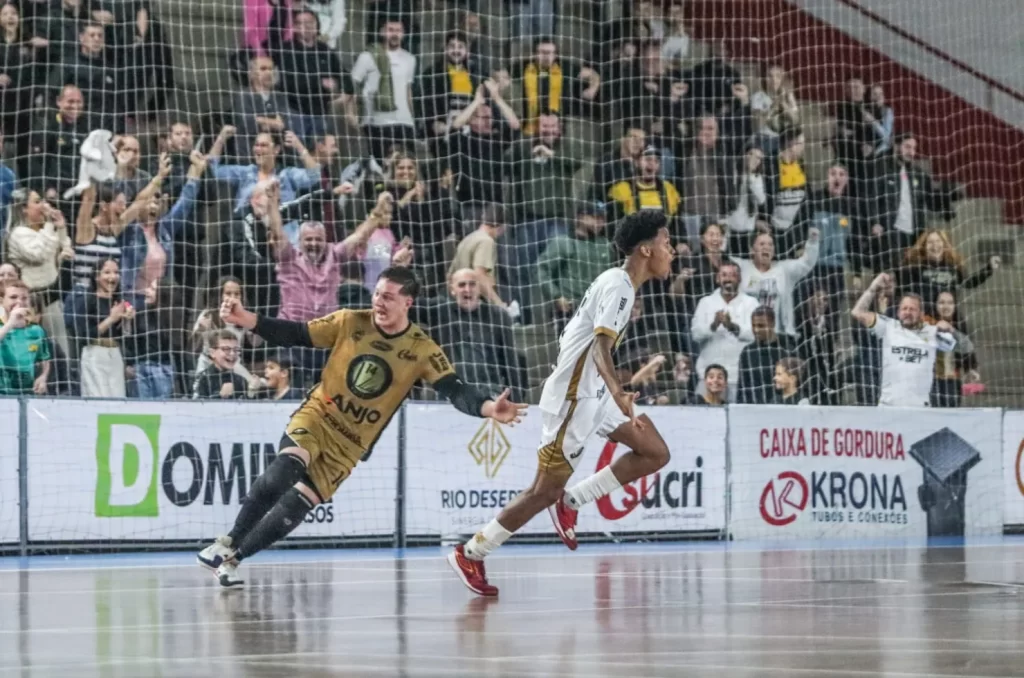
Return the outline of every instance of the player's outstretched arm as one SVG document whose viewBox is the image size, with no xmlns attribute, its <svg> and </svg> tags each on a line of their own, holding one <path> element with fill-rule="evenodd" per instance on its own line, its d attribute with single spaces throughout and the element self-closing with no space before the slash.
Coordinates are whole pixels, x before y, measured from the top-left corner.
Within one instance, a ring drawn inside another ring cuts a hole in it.
<svg viewBox="0 0 1024 678">
<path fill-rule="evenodd" d="M 457 410 L 471 416 L 493 419 L 501 423 L 512 424 L 520 422 L 525 413 L 528 406 L 526 404 L 514 403 L 509 400 L 510 390 L 506 389 L 498 398 L 491 399 L 472 386 L 463 382 L 456 374 L 449 374 L 433 384 L 434 389 L 444 397 L 448 399 Z"/>
<path fill-rule="evenodd" d="M 891 283 L 888 273 L 880 273 L 872 282 L 860 297 L 851 311 L 851 315 L 863 325 L 866 327 L 873 327 L 876 322 L 876 313 L 870 309 L 880 289 Z"/>
<path fill-rule="evenodd" d="M 224 322 L 238 326 L 251 331 L 271 344 L 283 347 L 297 346 L 302 347 L 314 347 L 307 324 L 303 323 L 260 316 L 243 308 L 239 300 L 233 299 L 228 299 L 221 305 L 220 316 Z"/>
</svg>

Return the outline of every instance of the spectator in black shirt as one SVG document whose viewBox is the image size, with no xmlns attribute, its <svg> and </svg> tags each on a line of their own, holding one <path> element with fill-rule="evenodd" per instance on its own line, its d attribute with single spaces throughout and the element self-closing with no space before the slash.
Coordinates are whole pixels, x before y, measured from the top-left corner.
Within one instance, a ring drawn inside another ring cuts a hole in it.
<svg viewBox="0 0 1024 678">
<path fill-rule="evenodd" d="M 144 291 L 145 309 L 137 314 L 132 325 L 131 335 L 125 341 L 125 357 L 128 364 L 127 375 L 134 380 L 136 396 L 142 399 L 170 399 L 174 393 L 175 359 L 184 352 L 184 333 L 183 302 L 173 285 L 155 280 Z"/>
<path fill-rule="evenodd" d="M 237 337 L 229 330 L 222 330 L 215 333 L 210 339 L 212 364 L 197 375 L 193 387 L 192 399 L 240 399 L 245 397 L 247 392 L 247 384 L 245 379 L 235 371 L 235 366 L 238 361 L 240 349 Z"/>
<path fill-rule="evenodd" d="M 72 335 L 79 343 L 81 386 L 81 396 L 88 397 L 124 398 L 126 394 L 126 374 L 122 345 L 125 334 L 129 332 L 136 310 L 127 302 L 120 298 L 120 270 L 116 261 L 109 259 L 97 265 L 94 290 L 78 289 L 69 296 L 65 311 L 66 325 L 72 329 Z"/>
<path fill-rule="evenodd" d="M 86 109 L 102 116 L 113 125 L 113 132 L 118 133 L 123 132 L 125 111 L 119 104 L 119 84 L 117 71 L 107 54 L 103 27 L 99 23 L 87 22 L 82 25 L 79 35 L 79 50 L 72 56 L 68 56 L 59 64 L 55 65 L 50 78 L 50 87 L 55 91 L 69 84 L 77 85 L 84 97 Z"/>
<path fill-rule="evenodd" d="M 775 314 L 772 308 L 762 306 L 755 309 L 751 317 L 751 325 L 755 341 L 742 349 L 739 360 L 738 391 L 737 402 L 741 404 L 767 404 L 775 401 L 773 382 L 777 363 L 794 352 L 788 338 L 780 338 L 775 331 Z"/>
<path fill-rule="evenodd" d="M 275 261 L 270 248 L 268 218 L 271 211 L 280 211 L 280 190 L 270 190 L 270 182 L 262 182 L 254 188 L 248 204 L 243 209 L 243 214 L 232 221 L 228 231 L 228 240 L 222 244 L 222 260 L 228 264 L 223 274 L 239 278 L 254 297 L 250 302 L 264 313 L 276 308 L 280 298 L 279 288 L 276 282 Z"/>
<path fill-rule="evenodd" d="M 235 126 L 237 129 L 235 155 L 240 158 L 252 158 L 252 146 L 257 136 L 262 133 L 269 133 L 279 137 L 287 131 L 293 131 L 303 142 L 307 140 L 301 117 L 295 114 L 286 95 L 276 90 L 276 76 L 274 63 L 270 57 L 258 56 L 251 59 L 249 63 L 249 90 L 236 92 L 233 102 Z"/>
<path fill-rule="evenodd" d="M 49 202 L 57 201 L 63 193 L 77 183 L 81 160 L 80 155 L 81 144 L 95 127 L 93 116 L 86 112 L 83 94 L 76 85 L 65 85 L 56 101 L 58 111 L 47 113 L 44 122 L 32 131 L 30 147 L 32 156 L 29 163 L 29 185 L 40 192 Z"/>
<path fill-rule="evenodd" d="M 334 126 L 330 121 L 335 109 L 345 106 L 351 99 L 353 92 L 350 80 L 343 71 L 337 50 L 332 49 L 319 40 L 320 29 L 319 20 L 315 13 L 307 9 L 298 10 L 293 15 L 293 39 L 284 40 L 282 28 L 283 24 L 281 15 L 287 10 L 284 3 L 279 3 L 270 25 L 269 47 L 271 56 L 277 65 L 280 75 L 281 90 L 287 94 L 291 107 L 303 117 L 303 126 L 308 134 L 318 137 L 330 133 Z M 359 121 L 352 121 L 354 126 Z"/>
<path fill-rule="evenodd" d="M 417 105 L 417 114 L 428 138 L 445 136 L 449 129 L 449 122 L 455 119 L 462 110 L 469 106 L 487 75 L 480 66 L 476 58 L 469 51 L 467 36 L 462 31 L 454 30 L 446 34 L 444 57 L 418 78 L 414 86 L 414 100 Z"/>
<path fill-rule="evenodd" d="M 75 51 L 81 24 L 91 18 L 88 0 L 60 0 L 60 3 L 50 2 L 31 19 L 30 34 L 30 42 L 37 50 L 37 57 L 40 62 L 52 65 L 59 64 L 66 54 Z M 21 2 L 22 9 L 27 10 L 33 3 Z"/>
<path fill-rule="evenodd" d="M 717 364 L 710 364 L 704 370 L 704 392 L 693 396 L 692 404 L 703 406 L 723 406 L 727 405 L 728 389 L 728 372 L 724 366 Z"/>
<path fill-rule="evenodd" d="M 17 5 L 8 1 L 0 6 L 0 133 L 14 140 L 16 145 L 16 156 L 19 160 L 27 156 L 28 145 L 29 115 L 33 82 L 34 50 L 27 40 Z"/>
<path fill-rule="evenodd" d="M 124 112 L 129 115 L 149 117 L 153 114 L 167 109 L 168 96 L 174 85 L 174 80 L 171 48 L 161 23 L 155 19 L 150 1 L 136 1 L 115 7 L 115 23 L 108 31 L 110 46 L 113 50 L 114 60 L 121 72 L 125 84 L 123 102 Z"/>
<path fill-rule="evenodd" d="M 811 403 L 801 392 L 801 379 L 802 363 L 798 358 L 790 357 L 781 358 L 776 364 L 774 372 L 773 383 L 775 394 L 772 403 L 786 405 L 803 405 Z"/>
<path fill-rule="evenodd" d="M 288 357 L 278 356 L 267 359 L 265 363 L 263 377 L 255 379 L 253 384 L 259 387 L 254 390 L 250 390 L 250 397 L 267 400 L 285 400 L 289 401 L 302 400 L 304 396 L 303 390 L 292 384 L 293 363 Z"/>
<path fill-rule="evenodd" d="M 734 86 L 741 83 L 741 73 L 727 62 L 728 53 L 724 41 L 717 41 L 712 44 L 712 57 L 684 71 L 682 78 L 688 85 L 687 95 L 689 100 L 693 102 L 695 113 L 716 115 L 731 106 L 735 95 Z"/>
</svg>

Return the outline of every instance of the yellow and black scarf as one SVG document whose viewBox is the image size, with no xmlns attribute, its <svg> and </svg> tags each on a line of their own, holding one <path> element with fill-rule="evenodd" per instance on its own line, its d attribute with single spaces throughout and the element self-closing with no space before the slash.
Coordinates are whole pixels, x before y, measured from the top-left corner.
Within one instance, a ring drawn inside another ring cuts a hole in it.
<svg viewBox="0 0 1024 678">
<path fill-rule="evenodd" d="M 526 99 L 527 113 L 524 129 L 524 135 L 531 136 L 536 133 L 538 116 L 542 113 L 552 112 L 557 113 L 561 112 L 561 101 L 564 83 L 562 69 L 558 63 L 553 64 L 548 70 L 542 71 L 532 62 L 525 67 L 523 78 L 524 95 Z M 546 106 L 541 107 L 541 99 L 546 95 L 548 100 Z"/>
</svg>

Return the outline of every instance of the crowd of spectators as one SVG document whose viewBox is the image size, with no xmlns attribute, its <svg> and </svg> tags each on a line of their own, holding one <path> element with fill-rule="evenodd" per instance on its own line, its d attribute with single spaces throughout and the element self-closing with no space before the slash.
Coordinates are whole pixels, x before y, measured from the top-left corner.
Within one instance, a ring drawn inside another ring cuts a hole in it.
<svg viewBox="0 0 1024 678">
<path fill-rule="evenodd" d="M 520 399 L 539 381 L 516 326 L 564 326 L 595 277 L 619 259 L 609 242 L 618 219 L 641 209 L 665 211 L 678 255 L 671 278 L 640 289 L 632 326 L 618 356 L 626 380 L 649 404 L 816 403 L 852 402 L 876 404 L 879 365 L 877 341 L 861 327 L 851 333 L 853 348 L 840 358 L 847 293 L 858 292 L 862 272 L 892 271 L 895 284 L 876 298 L 877 311 L 889 315 L 903 293 L 920 294 L 925 317 L 966 330 L 957 312 L 960 291 L 981 285 L 1001 263 L 997 257 L 971 275 L 939 224 L 951 211 L 952 192 L 918 162 L 918 138 L 900 124 L 882 86 L 851 76 L 835 109 L 831 165 L 821 186 L 809 178 L 798 83 L 779 63 L 764 63 L 758 79 L 745 81 L 723 42 L 712 43 L 706 59 L 693 57 L 683 0 L 623 0 L 612 19 L 594 18 L 589 53 L 565 55 L 557 4 L 548 0 L 508 2 L 510 34 L 504 42 L 487 30 L 474 2 L 463 2 L 438 41 L 422 35 L 417 3 L 389 0 L 365 2 L 365 45 L 354 54 L 339 50 L 340 37 L 353 30 L 343 1 L 245 0 L 238 49 L 224 65 L 236 87 L 227 110 L 181 110 L 168 35 L 148 0 L 0 0 L 0 227 L 0 393 L 156 398 L 297 398 L 316 378 L 324 357 L 318 350 L 280 350 L 218 317 L 220 300 L 234 296 L 259 312 L 304 322 L 342 307 L 367 308 L 378 271 L 390 265 L 412 266 L 428 290 L 413 310 L 467 380 L 494 392 L 508 385 Z M 972 350 L 960 350 L 937 363 L 933 405 L 957 406 L 964 384 L 981 380 Z M 78 193 L 84 140 L 97 128 L 114 133 L 112 177 Z"/>
</svg>

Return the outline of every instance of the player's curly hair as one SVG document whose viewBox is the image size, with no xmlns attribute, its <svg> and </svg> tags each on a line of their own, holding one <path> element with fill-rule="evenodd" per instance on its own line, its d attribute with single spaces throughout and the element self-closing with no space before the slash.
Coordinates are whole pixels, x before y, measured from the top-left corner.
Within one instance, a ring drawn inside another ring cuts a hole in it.
<svg viewBox="0 0 1024 678">
<path fill-rule="evenodd" d="M 384 269 L 380 274 L 379 278 L 401 285 L 400 294 L 411 297 L 414 299 L 419 295 L 421 287 L 420 283 L 414 272 L 407 267 L 394 266 Z"/>
<path fill-rule="evenodd" d="M 617 228 L 614 238 L 615 245 L 623 254 L 630 255 L 641 244 L 655 238 L 660 230 L 667 226 L 667 216 L 660 210 L 641 210 L 625 217 Z"/>
</svg>

